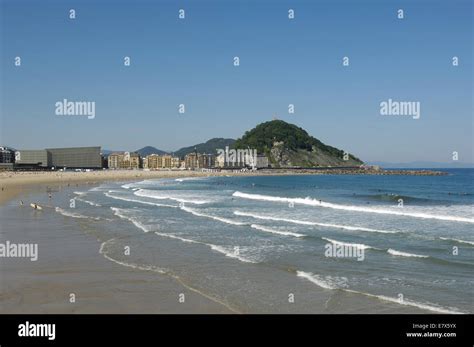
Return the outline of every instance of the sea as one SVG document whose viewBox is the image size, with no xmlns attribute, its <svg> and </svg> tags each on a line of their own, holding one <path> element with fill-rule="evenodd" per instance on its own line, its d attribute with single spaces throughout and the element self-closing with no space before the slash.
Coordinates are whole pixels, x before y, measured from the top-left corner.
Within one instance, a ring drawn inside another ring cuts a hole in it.
<svg viewBox="0 0 474 347">
<path fill-rule="evenodd" d="M 84 224 L 101 240 L 99 253 L 108 260 L 137 271 L 150 271 L 173 277 L 186 287 L 222 303 L 237 312 L 250 313 L 474 313 L 474 169 L 440 169 L 448 174 L 441 176 L 382 175 L 299 175 L 277 176 L 229 176 L 146 180 L 137 182 L 106 183 L 98 186 L 72 189 L 56 202 L 55 212 Z"/>
</svg>

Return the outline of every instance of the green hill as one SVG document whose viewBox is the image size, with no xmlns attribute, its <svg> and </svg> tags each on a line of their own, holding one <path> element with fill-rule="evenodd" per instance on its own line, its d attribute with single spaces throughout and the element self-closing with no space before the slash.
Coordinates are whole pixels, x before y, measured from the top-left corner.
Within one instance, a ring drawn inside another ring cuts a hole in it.
<svg viewBox="0 0 474 347">
<path fill-rule="evenodd" d="M 288 123 L 281 120 L 274 120 L 257 125 L 254 129 L 247 132 L 239 139 L 234 144 L 234 148 L 247 149 L 245 148 L 257 149 L 258 153 L 263 153 L 268 157 L 272 166 L 277 167 L 313 167 L 336 166 L 358 166 L 364 163 L 350 153 L 344 156 L 345 152 L 342 150 L 325 144 L 310 135 L 303 129 L 293 124 Z"/>
</svg>

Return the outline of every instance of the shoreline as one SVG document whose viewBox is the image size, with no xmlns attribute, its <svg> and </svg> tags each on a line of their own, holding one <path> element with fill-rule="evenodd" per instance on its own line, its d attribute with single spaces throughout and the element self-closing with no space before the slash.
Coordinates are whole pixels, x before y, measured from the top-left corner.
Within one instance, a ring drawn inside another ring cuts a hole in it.
<svg viewBox="0 0 474 347">
<path fill-rule="evenodd" d="M 136 170 L 106 170 L 83 172 L 33 171 L 35 172 L 19 171 L 10 171 L 0 172 L 0 205 L 1 205 L 23 193 L 38 191 L 46 187 L 46 192 L 50 189 L 55 189 L 73 185 L 91 185 L 113 181 L 129 181 L 131 182 L 148 179 L 194 177 L 223 176 L 254 176 L 309 175 L 399 175 L 422 176 L 434 176 L 447 175 L 446 172 L 427 170 L 388 170 L 329 168 L 321 169 L 266 169 L 255 171 L 221 171 L 211 172 L 187 170 L 158 170 L 154 171 Z"/>
</svg>

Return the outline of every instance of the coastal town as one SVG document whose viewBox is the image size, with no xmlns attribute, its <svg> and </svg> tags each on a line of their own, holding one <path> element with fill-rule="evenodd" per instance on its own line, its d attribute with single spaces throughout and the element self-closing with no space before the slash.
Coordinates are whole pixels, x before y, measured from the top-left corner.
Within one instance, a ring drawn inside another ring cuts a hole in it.
<svg viewBox="0 0 474 347">
<path fill-rule="evenodd" d="M 423 176 L 435 176 L 446 175 L 446 172 L 423 169 L 384 169 L 373 165 L 341 166 L 315 166 L 311 167 L 285 166 L 274 166 L 264 154 L 257 154 L 256 150 L 228 149 L 217 149 L 216 154 L 192 152 L 180 157 L 169 154 L 158 154 L 154 153 L 142 156 L 137 152 L 115 151 L 107 154 L 102 152 L 100 147 L 89 147 L 51 148 L 40 150 L 17 150 L 7 147 L 0 147 L 0 171 L 9 172 L 13 171 L 22 172 L 54 171 L 58 172 L 73 171 L 78 172 L 93 171 L 124 172 L 129 171 L 154 172 L 159 171 L 216 173 L 221 172 L 254 172 L 258 171 L 262 174 L 318 174 L 353 175 L 400 175 Z"/>
<path fill-rule="evenodd" d="M 131 152 L 123 151 L 119 152 L 103 153 L 100 146 L 91 147 L 52 148 L 36 150 L 13 149 L 9 147 L 0 147 L 0 170 L 17 171 L 98 170 L 102 169 L 121 170 L 136 170 L 140 169 L 149 170 L 171 169 L 180 170 L 242 169 L 261 169 L 270 167 L 266 155 L 257 155 L 256 151 L 228 149 L 220 150 L 219 155 L 207 153 L 199 153 L 195 151 L 187 154 L 183 157 L 179 157 L 168 154 L 158 154 L 154 153 L 142 156 L 137 152 Z"/>
</svg>

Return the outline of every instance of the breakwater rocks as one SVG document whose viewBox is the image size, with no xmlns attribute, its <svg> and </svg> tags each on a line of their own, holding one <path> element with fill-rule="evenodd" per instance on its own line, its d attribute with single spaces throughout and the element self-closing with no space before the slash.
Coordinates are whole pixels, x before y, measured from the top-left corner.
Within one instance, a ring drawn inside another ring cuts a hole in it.
<svg viewBox="0 0 474 347">
<path fill-rule="evenodd" d="M 449 174 L 447 172 L 431 170 L 395 169 L 369 168 L 337 168 L 331 167 L 329 168 L 281 168 L 258 170 L 261 171 L 267 171 L 277 175 L 277 173 L 284 174 L 299 174 L 344 175 L 394 175 L 417 176 L 444 176 Z"/>
</svg>

